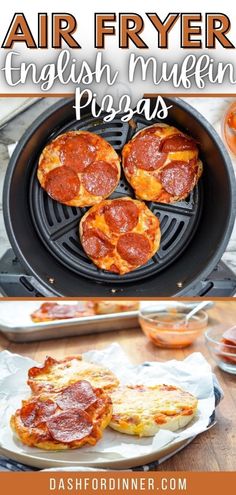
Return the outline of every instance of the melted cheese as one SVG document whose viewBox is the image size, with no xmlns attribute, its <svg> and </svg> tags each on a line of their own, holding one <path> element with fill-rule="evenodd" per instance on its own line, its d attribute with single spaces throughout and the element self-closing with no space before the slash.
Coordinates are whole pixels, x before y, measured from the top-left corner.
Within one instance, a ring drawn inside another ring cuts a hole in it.
<svg viewBox="0 0 236 495">
<path fill-rule="evenodd" d="M 120 233 L 113 232 L 105 222 L 104 214 L 100 213 L 104 205 L 108 205 L 112 203 L 112 200 L 105 200 L 94 206 L 85 214 L 80 223 L 80 232 L 81 240 L 83 237 L 83 224 L 88 220 L 90 228 L 97 228 L 105 234 L 109 240 L 114 246 L 114 252 L 103 257 L 98 259 L 92 259 L 95 264 L 99 266 L 100 269 L 109 270 L 114 264 L 118 269 L 120 274 L 124 274 L 138 267 L 140 265 L 133 266 L 121 257 L 116 248 L 116 245 L 120 235 Z M 134 201 L 139 211 L 139 219 L 137 225 L 130 231 L 133 233 L 145 234 L 150 242 L 150 258 L 155 254 L 159 247 L 161 234 L 160 231 L 159 221 L 155 215 L 150 211 L 144 203 L 136 200 L 131 200 L 129 197 L 119 198 L 119 199 Z M 91 212 L 93 215 L 90 221 Z"/>
<path fill-rule="evenodd" d="M 134 170 L 132 174 L 126 166 L 126 162 L 131 150 L 131 139 L 124 147 L 122 151 L 122 162 L 126 177 L 133 188 L 135 192 L 136 197 L 148 201 L 157 201 L 169 203 L 186 198 L 186 194 L 181 197 L 176 197 L 168 193 L 161 184 L 160 175 L 162 169 L 172 161 L 182 161 L 187 162 L 198 157 L 198 150 L 186 150 L 171 152 L 168 153 L 165 161 L 159 169 L 150 171 L 139 168 L 134 165 Z M 170 136 L 182 134 L 177 128 L 163 124 L 155 124 L 148 128 L 156 128 L 155 135 L 161 139 L 165 139 Z M 196 173 L 195 181 L 193 181 L 192 190 L 202 173 L 202 162 L 198 159 L 198 170 Z M 137 135 L 145 129 L 141 129 L 132 139 L 135 139 Z"/>
<path fill-rule="evenodd" d="M 56 168 L 62 166 L 60 158 L 60 148 L 56 141 L 61 138 L 62 134 L 57 137 L 45 147 L 40 155 L 37 176 L 41 186 L 45 188 L 47 173 Z M 115 190 L 120 178 L 120 160 L 116 152 L 110 144 L 105 139 L 95 134 L 94 135 L 99 142 L 96 154 L 96 161 L 103 160 L 116 166 L 117 170 L 117 183 L 113 190 L 109 195 Z M 105 196 L 97 196 L 90 193 L 84 188 L 81 178 L 82 173 L 77 173 L 80 180 L 80 188 L 78 196 L 72 200 L 64 203 L 70 206 L 81 207 L 90 206 L 99 203 Z M 93 134 L 86 131 L 71 131 L 66 133 L 67 135 L 74 134 Z"/>
<path fill-rule="evenodd" d="M 152 387 L 120 387 L 112 393 L 113 411 L 112 419 L 110 425 L 115 430 L 125 433 L 143 436 L 153 436 L 160 428 L 165 428 L 174 431 L 186 425 L 193 417 L 196 411 L 197 405 L 197 398 L 179 388 L 159 385 Z"/>
<path fill-rule="evenodd" d="M 49 386 L 55 389 L 59 389 L 69 385 L 79 380 L 83 380 L 84 379 L 90 382 L 92 386 L 107 389 L 111 389 L 118 386 L 119 382 L 115 375 L 109 370 L 98 365 L 93 364 L 78 358 L 72 358 L 72 359 L 54 363 L 54 364 L 49 367 L 44 368 L 35 376 L 29 376 L 29 380 L 28 382 L 33 391 L 37 391 L 37 389 L 41 390 Z"/>
<path fill-rule="evenodd" d="M 110 421 L 112 413 L 112 406 L 110 398 L 100 389 L 98 389 L 94 391 L 98 398 L 97 402 L 87 409 L 86 408 L 86 413 L 93 424 L 93 428 L 90 434 L 78 440 L 74 440 L 70 442 L 54 440 L 47 426 L 46 422 L 49 417 L 37 425 L 31 424 L 27 426 L 22 422 L 21 415 L 21 409 L 18 409 L 12 417 L 10 421 L 11 427 L 23 444 L 33 447 L 37 447 L 46 450 L 62 450 L 80 448 L 86 444 L 95 445 L 100 438 L 102 437 L 103 431 L 108 425 Z M 24 407 L 33 403 L 39 403 L 48 400 L 52 401 L 57 404 L 56 402 L 57 394 L 48 392 L 38 396 L 34 396 L 27 401 L 23 401 L 22 406 Z M 57 408 L 53 413 L 53 418 L 62 412 L 66 414 L 66 410 L 62 411 L 58 405 Z M 68 411 L 70 414 L 70 407 Z"/>
</svg>

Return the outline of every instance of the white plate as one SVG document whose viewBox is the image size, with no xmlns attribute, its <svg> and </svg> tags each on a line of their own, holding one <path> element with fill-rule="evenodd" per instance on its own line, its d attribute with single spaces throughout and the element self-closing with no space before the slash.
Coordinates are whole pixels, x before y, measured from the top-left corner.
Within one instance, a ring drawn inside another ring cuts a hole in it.
<svg viewBox="0 0 236 495">
<path fill-rule="evenodd" d="M 138 437 L 122 434 L 107 427 L 102 438 L 94 447 L 87 446 L 80 449 L 61 451 L 47 451 L 23 445 L 13 433 L 10 426 L 10 417 L 21 404 L 21 401 L 29 396 L 29 391 L 26 386 L 27 372 L 30 366 L 35 365 L 33 360 L 4 351 L 0 355 L 0 450 L 3 455 L 19 462 L 40 468 L 80 466 L 120 469 L 126 469 L 160 460 L 172 454 L 189 443 L 194 436 L 208 429 L 209 420 L 214 410 L 215 402 L 212 373 L 209 365 L 201 354 L 195 352 L 183 361 L 173 360 L 165 363 L 155 362 L 142 364 L 137 366 L 130 364 L 121 347 L 115 343 L 102 350 L 89 351 L 83 355 L 86 360 L 100 364 L 111 369 L 118 377 L 122 383 L 142 383 L 146 384 L 161 383 L 169 383 L 183 388 L 198 397 L 198 410 L 196 416 L 187 427 L 175 433 L 162 429 L 153 437 Z"/>
<path fill-rule="evenodd" d="M 103 454 L 101 458 L 98 453 L 92 454 L 77 450 L 62 452 L 44 452 L 34 448 L 31 449 L 32 453 L 25 452 L 21 446 L 16 440 L 12 438 L 9 443 L 9 449 L 0 447 L 0 454 L 13 460 L 32 467 L 36 467 L 40 469 L 51 468 L 63 468 L 70 467 L 74 469 L 81 467 L 116 469 L 127 469 L 148 464 L 155 461 L 163 461 L 163 458 L 168 458 L 181 450 L 191 442 L 193 438 L 179 442 L 175 442 L 168 446 L 158 449 L 150 454 L 140 456 L 139 454 L 128 458 L 117 458 L 117 456 L 113 456 L 109 453 L 105 459 Z"/>
</svg>

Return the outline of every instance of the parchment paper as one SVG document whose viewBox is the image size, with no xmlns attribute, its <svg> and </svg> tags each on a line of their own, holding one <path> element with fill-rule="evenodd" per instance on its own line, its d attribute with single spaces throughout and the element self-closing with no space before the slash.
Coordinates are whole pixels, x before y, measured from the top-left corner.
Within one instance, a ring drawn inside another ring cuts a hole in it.
<svg viewBox="0 0 236 495">
<path fill-rule="evenodd" d="M 200 353 L 193 353 L 183 361 L 173 360 L 164 363 L 160 362 L 147 362 L 137 366 L 132 365 L 129 361 L 123 350 L 118 344 L 115 343 L 103 350 L 89 351 L 83 355 L 86 360 L 106 366 L 116 373 L 121 383 L 126 384 L 172 384 L 181 387 L 197 396 L 199 402 L 197 415 L 187 427 L 174 433 L 167 430 L 160 430 L 154 437 L 140 438 L 119 433 L 109 428 L 105 430 L 103 438 L 93 447 L 89 446 L 82 449 L 85 454 L 98 453 L 100 458 L 109 456 L 123 458 L 137 455 L 137 448 L 140 455 L 144 455 L 156 451 L 169 444 L 192 437 L 206 430 L 215 407 L 215 402 L 213 382 L 213 377 L 210 366 Z M 0 355 L 0 446 L 13 449 L 14 446 L 26 453 L 38 453 L 39 449 L 33 449 L 23 445 L 15 437 L 9 425 L 10 416 L 21 404 L 21 400 L 27 398 L 31 393 L 26 383 L 28 368 L 39 364 L 28 358 L 13 354 L 4 350 Z M 63 458 L 68 452 L 62 452 Z M 53 456 L 53 452 L 48 454 Z"/>
</svg>

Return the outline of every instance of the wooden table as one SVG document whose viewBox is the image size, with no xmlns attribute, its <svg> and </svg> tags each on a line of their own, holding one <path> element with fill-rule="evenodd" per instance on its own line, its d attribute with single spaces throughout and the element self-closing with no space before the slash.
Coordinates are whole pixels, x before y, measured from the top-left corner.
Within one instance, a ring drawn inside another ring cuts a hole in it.
<svg viewBox="0 0 236 495">
<path fill-rule="evenodd" d="M 146 339 L 139 328 L 132 330 L 125 330 L 92 335 L 23 344 L 16 344 L 8 342 L 4 337 L 0 335 L 0 350 L 7 349 L 12 352 L 27 356 L 42 362 L 47 354 L 57 358 L 76 353 L 81 353 L 93 348 L 101 349 L 116 341 L 121 345 L 133 363 L 140 363 L 147 360 L 155 360 L 164 361 L 175 358 L 182 360 L 192 352 L 199 351 L 204 355 L 210 363 L 224 391 L 225 397 L 217 409 L 217 424 L 207 432 L 200 435 L 187 447 L 179 453 L 161 465 L 157 470 L 164 471 L 170 470 L 175 471 L 232 471 L 236 470 L 236 376 L 224 372 L 217 368 L 211 358 L 204 343 L 204 338 L 199 339 L 193 346 L 182 350 L 169 350 L 159 349 Z M 210 324 L 224 323 L 228 327 L 236 323 L 236 301 L 216 301 L 214 307 L 209 312 Z"/>
</svg>

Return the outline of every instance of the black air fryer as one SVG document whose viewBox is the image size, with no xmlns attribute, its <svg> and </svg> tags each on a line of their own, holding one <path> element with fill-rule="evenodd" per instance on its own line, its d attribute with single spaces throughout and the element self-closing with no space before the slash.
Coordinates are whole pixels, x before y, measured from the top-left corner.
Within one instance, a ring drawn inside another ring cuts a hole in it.
<svg viewBox="0 0 236 495">
<path fill-rule="evenodd" d="M 59 134 L 71 130 L 85 130 L 96 133 L 104 138 L 120 153 L 125 143 L 139 130 L 159 120 L 147 121 L 142 115 L 135 117 L 136 129 L 117 118 L 107 124 L 102 118 L 96 119 L 86 112 L 80 121 L 75 120 L 74 100 L 65 98 L 42 114 L 25 133 L 19 142 L 10 160 L 5 180 L 3 202 L 5 225 L 12 247 L 0 261 L 0 285 L 4 294 L 10 296 L 26 296 L 111 297 L 137 297 L 141 298 L 179 296 L 230 296 L 236 292 L 236 277 L 220 260 L 229 240 L 235 217 L 235 180 L 230 158 L 218 135 L 208 122 L 193 108 L 178 98 L 165 98 L 167 106 L 172 105 L 165 123 L 173 125 L 194 137 L 199 144 L 201 158 L 204 168 L 203 176 L 187 200 L 170 204 L 147 202 L 147 206 L 160 220 L 162 235 L 160 249 L 146 265 L 122 276 L 98 269 L 87 257 L 81 246 L 78 234 L 78 225 L 87 208 L 68 207 L 52 200 L 40 186 L 36 175 L 38 158 L 45 145 Z M 112 198 L 128 196 L 134 197 L 132 189 L 123 175 Z"/>
</svg>

